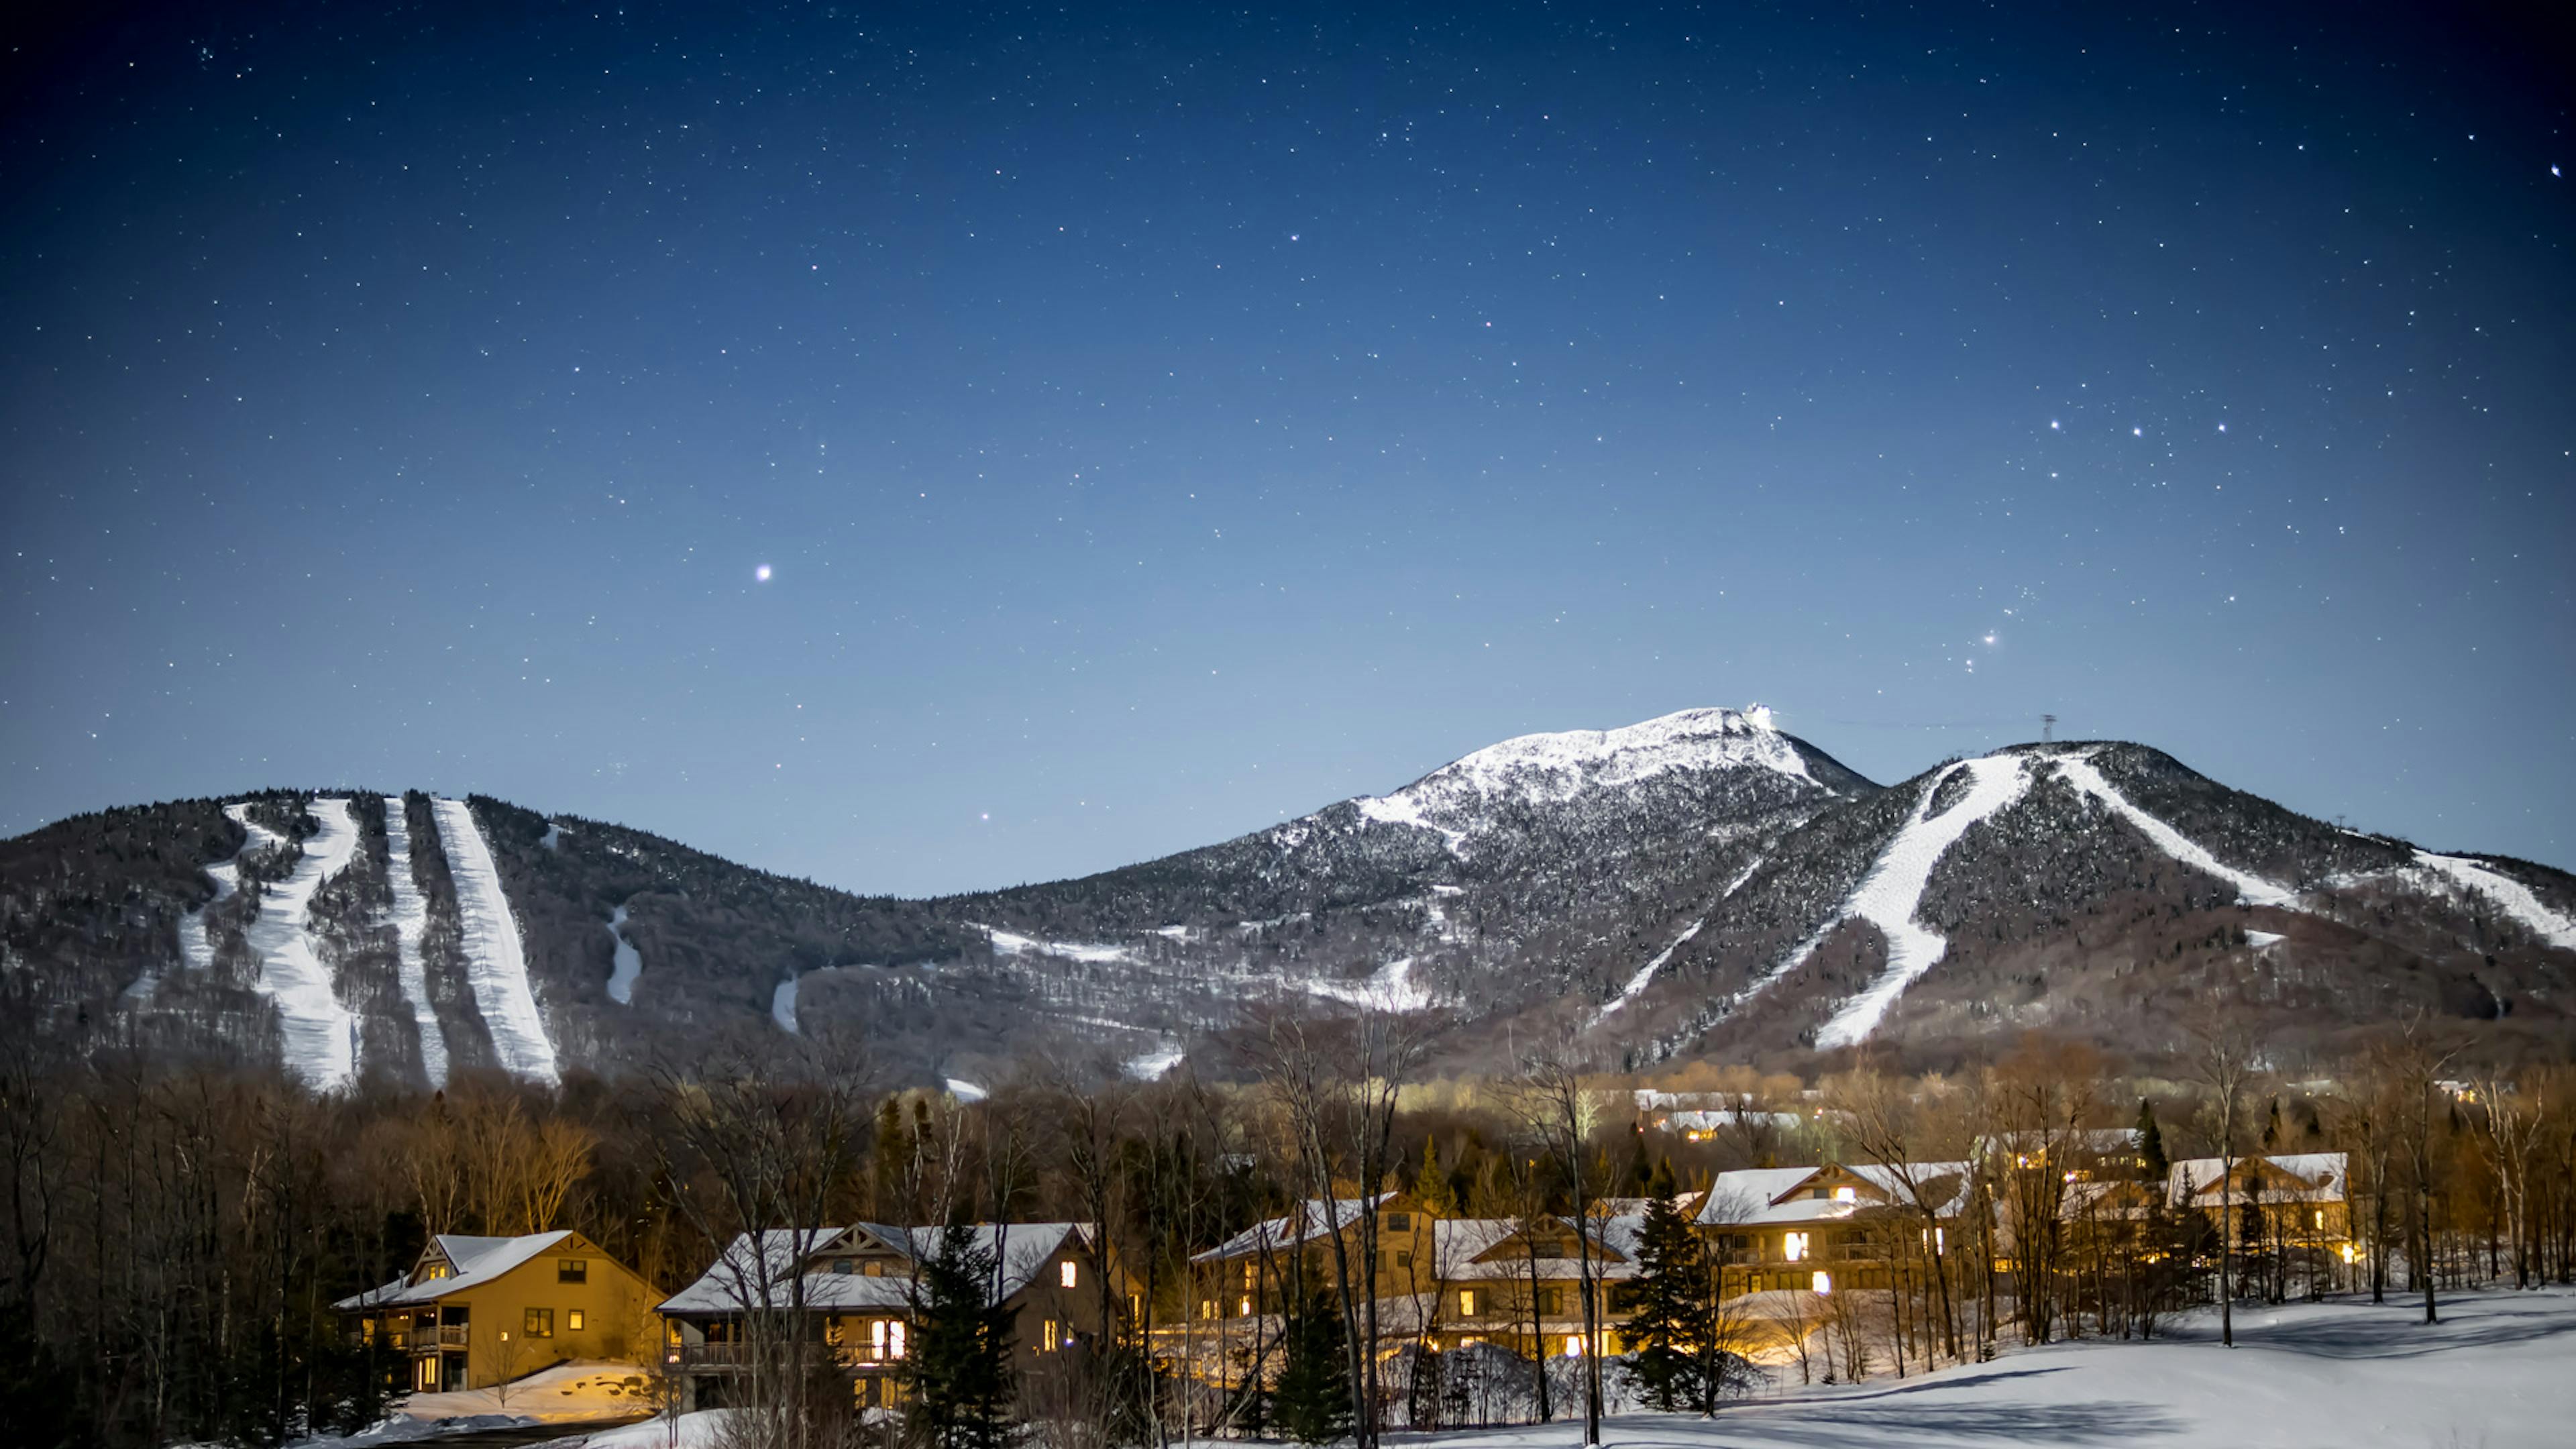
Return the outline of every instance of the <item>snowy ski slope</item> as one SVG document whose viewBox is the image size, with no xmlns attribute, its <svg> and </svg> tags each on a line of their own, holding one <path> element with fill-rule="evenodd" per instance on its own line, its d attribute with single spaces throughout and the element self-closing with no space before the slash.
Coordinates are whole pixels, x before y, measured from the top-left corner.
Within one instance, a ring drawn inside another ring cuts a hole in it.
<svg viewBox="0 0 2576 1449">
<path fill-rule="evenodd" d="M 388 878 L 391 891 L 391 918 L 398 937 L 398 978 L 402 994 L 413 1014 L 426 1078 L 432 1088 L 444 1087 L 448 1074 L 449 1060 L 442 1028 L 431 1005 L 422 950 L 429 910 L 414 878 L 404 800 L 398 795 L 383 798 L 388 840 Z"/>
<path fill-rule="evenodd" d="M 1857 1044 L 1874 1030 L 1898 996 L 1947 952 L 1947 938 L 1916 923 L 1914 917 L 1930 875 L 1943 854 L 1974 824 L 2020 800 L 2031 783 L 2023 760 L 2017 756 L 1992 756 L 1956 763 L 1927 784 L 1911 818 L 1892 840 L 1827 931 L 1844 919 L 1859 918 L 1877 926 L 1888 942 L 1888 965 L 1870 986 L 1841 1005 L 1817 1036 L 1819 1050 Z M 1972 777 L 1968 793 L 1939 815 L 1927 819 L 1925 813 L 1943 783 L 1962 769 Z M 1799 954 L 1812 951 L 1825 933 L 1819 932 Z"/>
<path fill-rule="evenodd" d="M 488 846 L 466 801 L 436 798 L 433 809 L 458 896 L 469 982 L 501 1067 L 516 1076 L 553 1083 L 559 1080 L 555 1053 L 533 995 L 520 936 Z"/>
<path fill-rule="evenodd" d="M 316 892 L 350 863 L 358 840 L 347 799 L 313 799 L 308 807 L 320 830 L 303 843 L 303 854 L 287 879 L 263 890 L 259 913 L 248 928 L 246 940 L 261 965 L 255 988 L 277 1008 L 285 1064 L 320 1091 L 347 1085 L 355 1075 L 355 1018 L 338 998 L 331 971 L 320 959 L 308 929 L 310 904 Z"/>
</svg>

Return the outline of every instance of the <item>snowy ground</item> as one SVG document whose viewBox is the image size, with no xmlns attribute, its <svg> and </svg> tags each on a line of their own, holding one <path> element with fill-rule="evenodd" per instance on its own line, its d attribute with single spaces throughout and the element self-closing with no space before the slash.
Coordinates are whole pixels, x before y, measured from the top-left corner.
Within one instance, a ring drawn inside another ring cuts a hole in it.
<svg viewBox="0 0 2576 1449">
<path fill-rule="evenodd" d="M 1883 1377 L 1852 1386 L 1796 1388 L 1726 1408 L 1716 1420 L 1638 1413 L 1606 1421 L 1603 1442 L 1614 1449 L 1891 1449 L 1895 1446 L 2137 1445 L 2437 1449 L 2509 1449 L 2576 1444 L 2576 1291 L 2465 1296 L 2444 1305 L 2444 1324 L 2421 1326 L 2420 1304 L 2348 1302 L 2245 1309 L 2237 1314 L 2237 1349 L 2219 1347 L 2215 1315 L 2195 1316 L 2156 1342 L 2081 1341 L 2007 1353 L 1993 1363 L 1965 1365 L 1900 1381 Z M 1540 1427 L 1387 1437 L 1412 1449 L 1556 1449 L 1579 1442 L 1579 1423 Z"/>
<path fill-rule="evenodd" d="M 443 1032 L 429 995 L 423 949 L 428 920 L 427 904 L 416 883 L 410 850 L 406 807 L 402 796 L 387 796 L 382 798 L 389 850 L 388 881 L 391 897 L 391 915 L 398 936 L 398 980 L 403 996 L 413 1012 L 426 1079 L 433 1088 L 445 1087 L 449 1063 Z"/>
</svg>

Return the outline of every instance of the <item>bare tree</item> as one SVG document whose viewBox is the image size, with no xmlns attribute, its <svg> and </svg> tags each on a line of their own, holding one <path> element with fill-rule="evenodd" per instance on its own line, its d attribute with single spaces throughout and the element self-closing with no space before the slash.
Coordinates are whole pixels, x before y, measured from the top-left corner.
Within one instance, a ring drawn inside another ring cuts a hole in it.
<svg viewBox="0 0 2576 1449">
<path fill-rule="evenodd" d="M 1602 1342 L 1595 1246 L 1594 1200 L 1585 1152 L 1600 1106 L 1567 1053 L 1550 1049 L 1529 1057 L 1504 1095 L 1518 1119 L 1553 1160 L 1571 1196 L 1583 1339 L 1580 1374 L 1584 1392 L 1584 1445 L 1599 1444 L 1603 1399 L 1599 1359 Z"/>
<path fill-rule="evenodd" d="M 1380 1189 L 1397 1166 L 1391 1140 L 1398 1098 L 1421 1049 L 1417 1024 L 1405 1014 L 1372 1004 L 1349 1016 L 1324 1019 L 1281 1013 L 1268 1017 L 1256 1047 L 1257 1065 L 1266 1087 L 1284 1112 L 1296 1149 L 1322 1202 L 1327 1246 L 1334 1262 L 1353 1406 L 1354 1449 L 1377 1449 L 1380 1414 L 1377 1388 L 1379 1227 Z M 1347 1231 L 1335 1181 L 1346 1173 L 1354 1186 Z"/>
<path fill-rule="evenodd" d="M 821 1245 L 821 1231 L 839 1206 L 856 1201 L 858 1173 L 871 1124 L 858 1063 L 821 1058 L 831 1049 L 816 1038 L 799 1038 L 795 1050 L 810 1058 L 788 1066 L 740 1059 L 698 1076 L 664 1074 L 655 1144 L 667 1176 L 705 1189 L 675 1194 L 675 1205 L 710 1242 L 726 1243 L 736 1229 L 747 1236 L 716 1265 L 740 1311 L 744 1409 L 736 1427 L 768 1449 L 823 1449 L 837 1440 L 847 1410 L 818 1403 L 811 1389 L 832 1362 L 807 1308 L 805 1262 Z"/>
<path fill-rule="evenodd" d="M 2192 1027 L 2191 1069 L 2208 1094 L 2205 1104 L 2220 1165 L 2220 1260 L 2219 1295 L 2223 1346 L 2233 1347 L 2232 1306 L 2236 1234 L 2233 1191 L 2237 1146 L 2244 1127 L 2249 1088 L 2260 1072 L 2259 1038 L 2241 1014 L 2221 1012 L 2205 1015 Z"/>
</svg>

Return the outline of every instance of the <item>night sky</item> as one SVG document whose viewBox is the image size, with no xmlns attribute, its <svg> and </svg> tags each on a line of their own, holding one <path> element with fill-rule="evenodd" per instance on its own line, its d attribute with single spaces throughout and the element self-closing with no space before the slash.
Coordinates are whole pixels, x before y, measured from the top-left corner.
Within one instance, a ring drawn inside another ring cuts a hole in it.
<svg viewBox="0 0 2576 1449">
<path fill-rule="evenodd" d="M 891 10 L 862 4 L 557 10 L 434 5 L 163 12 L 96 5 L 8 43 L 0 140 L 0 834 L 108 805 L 283 785 L 474 790 L 654 830 L 751 863 L 866 891 L 928 892 L 1076 874 L 1223 838 L 1411 777 L 1498 738 L 1752 701 L 1874 779 L 2035 736 L 2134 738 L 2291 807 L 2422 841 L 2576 866 L 2576 189 L 2564 41 L 2487 10 L 2244 15 L 2236 4 L 2080 18 L 2052 5 L 1812 13 L 1752 7 Z"/>
</svg>

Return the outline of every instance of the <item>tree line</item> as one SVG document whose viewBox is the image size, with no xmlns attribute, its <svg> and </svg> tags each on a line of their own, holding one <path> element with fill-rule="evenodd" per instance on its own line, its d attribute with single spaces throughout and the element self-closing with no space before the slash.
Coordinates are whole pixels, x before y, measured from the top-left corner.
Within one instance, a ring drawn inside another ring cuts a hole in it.
<svg viewBox="0 0 2576 1449">
<path fill-rule="evenodd" d="M 431 1235 L 577 1229 L 668 1292 L 700 1275 L 737 1232 L 863 1221 L 929 1227 L 1015 1219 L 1095 1222 L 1135 1296 L 1095 1274 L 1103 1333 L 1031 1368 L 995 1309 L 994 1268 L 960 1258 L 927 1275 L 912 1415 L 859 1424 L 792 1283 L 779 1286 L 764 1377 L 746 1392 L 784 1446 L 898 1435 L 946 1449 L 988 1449 L 1026 1426 L 1047 1444 L 1086 1449 L 1216 1436 L 1376 1441 L 1390 1427 L 1575 1416 L 1587 1434 L 1618 1400 L 1709 1412 L 1750 1383 L 1753 1359 L 1811 1380 L 1905 1375 L 2069 1336 L 2152 1337 L 2184 1309 L 2241 1302 L 2353 1293 L 2439 1313 L 2446 1293 L 2576 1278 L 2576 1070 L 2472 1062 L 2421 1023 L 2399 1025 L 2295 1080 L 2267 1068 L 2262 1043 L 2215 1027 L 2151 1076 L 2118 1069 L 2088 1048 L 2034 1039 L 1969 1072 L 1921 1077 L 1861 1065 L 1814 1081 L 1694 1066 L 1710 1127 L 1675 1131 L 1632 1097 L 1637 1078 L 1594 1076 L 1541 1052 L 1506 1079 L 1422 1081 L 1420 1028 L 1399 1015 L 1257 1020 L 1233 1080 L 1130 1081 L 1105 1062 L 1032 1061 L 980 1102 L 892 1086 L 828 1039 L 788 1039 L 767 1055 L 547 1089 L 469 1073 L 434 1095 L 377 1083 L 318 1098 L 275 1071 L 105 1060 L 0 1069 L 0 1416 L 24 1444 L 151 1446 L 204 1439 L 261 1445 L 374 1423 L 387 1409 L 398 1366 L 349 1336 L 332 1302 L 402 1274 Z M 1630 1352 L 1616 1364 L 1432 1347 L 1439 1295 L 1407 1311 L 1375 1194 L 1393 1189 L 1435 1212 L 1540 1226 L 1635 1218 L 1634 1271 L 1613 1272 L 1599 1233 L 1566 1234 L 1586 1338 L 1618 1322 Z M 1733 1168 L 1879 1164 L 1888 1185 L 1843 1224 L 1833 1293 L 1774 1292 L 1712 1188 Z M 1193 1255 L 1309 1200 L 1346 1220 L 1249 1344 L 1210 1321 Z M 2344 1154 L 2334 1232 L 2274 1180 L 2225 1171 L 2302 1152 Z M 2169 1164 L 2190 1157 L 2220 1162 L 2217 1200 L 2168 1201 Z"/>
</svg>

